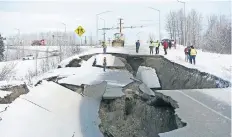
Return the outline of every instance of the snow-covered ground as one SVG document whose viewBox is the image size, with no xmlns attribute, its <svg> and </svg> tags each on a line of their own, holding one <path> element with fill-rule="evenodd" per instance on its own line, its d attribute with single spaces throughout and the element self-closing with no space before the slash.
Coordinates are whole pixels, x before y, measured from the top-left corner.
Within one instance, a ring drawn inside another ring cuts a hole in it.
<svg viewBox="0 0 232 137">
<path fill-rule="evenodd" d="M 9 74 L 5 80 L 22 80 L 22 81 L 30 79 L 28 78 L 34 76 L 35 76 L 36 68 L 36 60 L 24 60 L 26 61 L 19 60 L 15 60 L 17 61 L 0 62 L 0 72 L 7 69 L 11 70 Z M 42 72 L 45 66 L 46 59 L 38 59 L 37 62 L 37 68 L 38 74 Z M 50 61 L 55 64 L 58 64 L 57 59 L 56 57 L 52 57 L 54 58 L 49 58 L 49 62 Z"/>
<path fill-rule="evenodd" d="M 4 91 L 0 90 L 0 98 L 3 98 L 8 95 L 12 93 L 13 92 L 8 91 Z"/>
</svg>

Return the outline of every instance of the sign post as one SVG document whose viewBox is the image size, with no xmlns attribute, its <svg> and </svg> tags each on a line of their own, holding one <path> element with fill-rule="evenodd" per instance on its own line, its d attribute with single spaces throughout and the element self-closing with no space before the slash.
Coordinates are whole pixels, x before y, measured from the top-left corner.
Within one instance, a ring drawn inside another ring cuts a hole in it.
<svg viewBox="0 0 232 137">
<path fill-rule="evenodd" d="M 82 44 L 82 40 L 81 36 L 85 33 L 85 29 L 81 26 L 78 26 L 78 27 L 75 31 L 78 36 L 79 36 L 81 40 L 81 44 Z"/>
</svg>

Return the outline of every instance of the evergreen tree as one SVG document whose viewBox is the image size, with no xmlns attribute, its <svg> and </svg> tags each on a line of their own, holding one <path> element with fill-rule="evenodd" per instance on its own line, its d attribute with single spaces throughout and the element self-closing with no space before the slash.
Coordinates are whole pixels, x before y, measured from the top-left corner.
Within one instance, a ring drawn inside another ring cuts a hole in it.
<svg viewBox="0 0 232 137">
<path fill-rule="evenodd" d="M 4 52 L 5 50 L 4 45 L 3 38 L 0 33 L 0 60 L 1 62 L 4 58 Z"/>
</svg>

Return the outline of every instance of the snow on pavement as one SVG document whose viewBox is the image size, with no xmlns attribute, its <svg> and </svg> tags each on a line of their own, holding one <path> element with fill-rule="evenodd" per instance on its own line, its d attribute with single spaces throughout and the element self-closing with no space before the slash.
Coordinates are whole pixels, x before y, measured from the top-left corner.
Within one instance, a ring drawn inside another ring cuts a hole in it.
<svg viewBox="0 0 232 137">
<path fill-rule="evenodd" d="M 48 82 L 44 81 L 42 84 L 32 89 L 32 91 L 25 95 L 19 96 L 21 97 L 17 99 L 11 104 L 10 104 L 8 110 L 1 114 L 2 120 L 0 126 L 0 130 L 1 136 L 18 137 L 58 137 L 71 137 L 74 135 L 78 137 L 103 137 L 103 136 L 98 127 L 100 120 L 98 117 L 98 109 L 100 105 L 100 100 L 93 98 L 87 97 L 83 97 L 77 93 L 70 90 L 52 82 Z"/>
</svg>

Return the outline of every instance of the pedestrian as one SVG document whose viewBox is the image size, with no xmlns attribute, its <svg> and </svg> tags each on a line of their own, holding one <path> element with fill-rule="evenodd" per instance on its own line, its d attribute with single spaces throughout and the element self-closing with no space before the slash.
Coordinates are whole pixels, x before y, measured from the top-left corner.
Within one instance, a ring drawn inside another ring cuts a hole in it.
<svg viewBox="0 0 232 137">
<path fill-rule="evenodd" d="M 190 53 L 190 61 L 191 65 L 193 62 L 195 66 L 196 61 L 196 57 L 197 53 L 196 49 L 193 47 L 195 46 L 191 46 Z"/>
<path fill-rule="evenodd" d="M 104 57 L 103 62 L 103 71 L 105 72 L 106 71 L 106 67 L 107 63 L 106 57 Z"/>
<path fill-rule="evenodd" d="M 103 49 L 103 53 L 106 54 L 106 51 L 107 47 L 105 41 L 103 41 L 102 44 Z"/>
<path fill-rule="evenodd" d="M 149 47 L 150 49 L 150 55 L 153 55 L 154 43 L 151 39 Z"/>
<path fill-rule="evenodd" d="M 176 39 L 174 42 L 174 47 L 176 50 Z"/>
<path fill-rule="evenodd" d="M 159 48 L 160 44 L 158 40 L 157 41 L 155 44 L 156 50 L 156 54 L 159 54 Z"/>
<path fill-rule="evenodd" d="M 140 44 L 139 40 L 137 40 L 136 45 L 136 53 L 140 52 L 139 51 Z"/>
<path fill-rule="evenodd" d="M 189 58 L 189 47 L 187 47 L 184 49 L 185 57 L 185 61 L 188 62 Z"/>
<path fill-rule="evenodd" d="M 163 46 L 164 50 L 166 56 L 167 54 L 168 42 L 166 41 L 163 42 Z"/>
<path fill-rule="evenodd" d="M 191 46 L 189 46 L 188 49 L 188 59 L 189 63 L 191 63 L 190 60 L 190 56 Z M 189 45 L 190 45 L 190 44 L 189 43 Z"/>
<path fill-rule="evenodd" d="M 96 66 L 97 60 L 95 57 L 93 64 L 92 65 L 92 66 Z"/>
<path fill-rule="evenodd" d="M 172 45 L 172 41 L 170 40 L 169 39 L 168 44 L 169 49 L 171 49 Z"/>
</svg>

